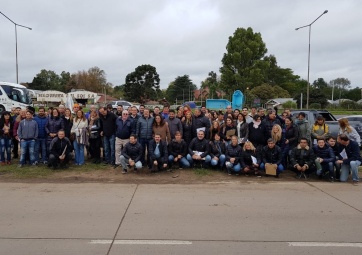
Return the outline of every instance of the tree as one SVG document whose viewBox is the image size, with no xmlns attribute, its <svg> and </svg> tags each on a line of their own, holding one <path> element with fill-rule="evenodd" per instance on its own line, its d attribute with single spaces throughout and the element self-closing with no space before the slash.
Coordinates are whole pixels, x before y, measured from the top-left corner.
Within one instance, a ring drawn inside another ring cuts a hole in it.
<svg viewBox="0 0 362 255">
<path fill-rule="evenodd" d="M 286 90 L 285 90 L 279 86 L 271 86 L 268 84 L 264 84 L 253 88 L 250 92 L 251 94 L 258 98 L 259 98 L 264 101 L 274 98 L 286 98 L 290 97 L 289 92 Z"/>
<path fill-rule="evenodd" d="M 197 89 L 197 87 L 194 83 L 193 85 L 192 81 L 187 74 L 182 76 L 178 76 L 173 82 L 171 82 L 166 90 L 166 98 L 169 102 L 173 102 L 177 101 L 175 100 L 184 102 L 189 100 L 190 98 L 190 94 L 193 94 L 193 91 Z"/>
<path fill-rule="evenodd" d="M 317 88 L 312 88 L 314 87 L 310 88 L 309 100 L 309 104 L 320 104 L 321 107 L 324 108 L 326 107 L 328 103 L 327 99 L 327 95 L 321 90 Z M 297 100 L 297 105 L 300 105 L 300 95 L 298 95 L 293 98 L 296 100 Z M 304 92 L 303 95 L 303 105 L 306 105 L 306 92 Z"/>
<path fill-rule="evenodd" d="M 313 82 L 312 87 L 316 88 L 317 89 L 324 89 L 328 87 L 328 83 L 322 78 L 319 78 Z"/>
<path fill-rule="evenodd" d="M 267 51 L 266 45 L 263 41 L 260 33 L 254 33 L 251 27 L 246 29 L 242 28 L 237 28 L 233 35 L 229 37 L 228 43 L 226 47 L 227 53 L 224 54 L 222 61 L 223 66 L 220 68 L 221 78 L 221 86 L 228 94 L 232 94 L 234 90 L 238 89 L 245 91 L 247 87 L 252 88 L 261 84 L 264 80 L 264 72 L 268 65 L 268 63 L 262 59 Z"/>
<path fill-rule="evenodd" d="M 333 86 L 337 86 L 339 88 L 344 89 L 342 90 L 349 88 L 351 86 L 351 82 L 346 78 L 337 78 L 335 79 L 330 81 L 330 85 Z"/>
<path fill-rule="evenodd" d="M 151 99 L 157 99 L 158 95 L 157 95 L 160 91 L 159 87 L 160 79 L 155 67 L 148 65 L 141 65 L 136 68 L 134 72 L 128 74 L 125 79 L 124 92 L 124 96 L 126 100 L 136 101 L 140 103 L 144 103 Z"/>
<path fill-rule="evenodd" d="M 216 73 L 212 71 L 210 72 L 209 72 L 208 76 L 205 80 L 201 82 L 201 88 L 204 89 L 208 88 L 209 90 L 209 97 L 212 98 L 218 99 L 219 97 L 217 91 L 219 87 L 219 83 L 220 83 Z"/>
<path fill-rule="evenodd" d="M 106 93 L 109 94 L 113 91 L 112 84 L 107 82 L 106 75 L 105 71 L 100 69 L 99 67 L 93 67 L 88 69 L 88 71 L 83 70 L 76 73 L 73 73 L 68 80 L 65 91 L 66 89 L 67 93 L 73 89 L 82 89 L 98 93 L 104 93 L 106 89 Z"/>
<path fill-rule="evenodd" d="M 64 91 L 64 87 L 62 87 L 61 79 L 58 74 L 57 75 L 54 71 L 42 69 L 33 79 L 32 83 L 28 84 L 30 89 L 39 90 L 44 90 L 42 91 L 49 90 L 53 90 Z"/>
</svg>

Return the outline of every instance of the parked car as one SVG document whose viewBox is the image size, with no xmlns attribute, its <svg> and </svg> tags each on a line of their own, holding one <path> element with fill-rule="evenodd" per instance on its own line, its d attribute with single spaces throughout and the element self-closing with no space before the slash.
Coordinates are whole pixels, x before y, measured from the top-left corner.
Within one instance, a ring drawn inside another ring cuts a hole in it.
<svg viewBox="0 0 362 255">
<path fill-rule="evenodd" d="M 311 127 L 315 122 L 318 115 L 322 115 L 325 119 L 325 123 L 328 124 L 329 128 L 329 133 L 337 138 L 339 130 L 339 125 L 338 121 L 333 114 L 326 110 L 292 110 L 291 113 L 293 118 L 297 118 L 297 117 L 300 112 L 304 112 L 306 115 L 306 119 L 309 123 Z M 353 116 L 347 116 L 347 118 L 351 118 L 352 119 L 348 119 L 351 126 L 355 128 L 356 130 L 360 135 L 362 138 L 362 115 L 357 115 Z M 360 120 L 359 118 L 358 121 L 356 116 L 360 116 Z"/>
<path fill-rule="evenodd" d="M 354 127 L 361 137 L 362 139 L 362 115 L 349 115 L 351 116 L 346 116 L 342 118 L 346 118 L 350 124 Z M 338 120 L 341 119 L 340 117 Z"/>
<path fill-rule="evenodd" d="M 126 110 L 131 106 L 133 106 L 133 104 L 127 101 L 121 100 L 117 101 L 112 101 L 111 104 L 114 110 L 115 110 L 118 108 L 116 107 L 122 105 L 124 110 Z"/>
</svg>

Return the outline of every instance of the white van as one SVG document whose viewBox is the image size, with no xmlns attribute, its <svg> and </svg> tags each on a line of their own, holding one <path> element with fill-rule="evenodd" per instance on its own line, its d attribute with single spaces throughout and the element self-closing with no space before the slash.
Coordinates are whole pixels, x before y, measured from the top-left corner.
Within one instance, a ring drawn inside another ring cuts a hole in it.
<svg viewBox="0 0 362 255">
<path fill-rule="evenodd" d="M 27 88 L 25 86 L 18 84 L 6 82 L 1 82 L 0 80 L 0 114 L 5 111 L 11 111 L 11 108 L 16 107 L 26 108 L 27 106 L 31 104 L 31 99 L 28 92 Z"/>
</svg>

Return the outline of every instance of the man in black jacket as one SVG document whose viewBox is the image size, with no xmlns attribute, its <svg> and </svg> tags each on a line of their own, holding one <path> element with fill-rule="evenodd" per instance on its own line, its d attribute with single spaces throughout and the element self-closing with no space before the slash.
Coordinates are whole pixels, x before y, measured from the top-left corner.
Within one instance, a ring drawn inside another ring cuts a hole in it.
<svg viewBox="0 0 362 255">
<path fill-rule="evenodd" d="M 276 175 L 277 179 L 278 178 L 280 173 L 284 171 L 284 168 L 282 162 L 282 155 L 283 155 L 280 147 L 276 145 L 274 140 L 270 137 L 267 142 L 269 144 L 262 148 L 262 162 L 260 165 L 260 169 L 264 171 L 265 171 L 265 166 L 266 164 L 270 164 L 275 165 L 277 170 Z"/>
<path fill-rule="evenodd" d="M 195 138 L 198 134 L 199 129 L 200 130 L 204 130 L 205 136 L 205 137 L 209 137 L 209 132 L 211 124 L 209 119 L 208 118 L 204 116 L 200 109 L 196 108 L 195 110 L 194 117 L 194 136 Z"/>
<path fill-rule="evenodd" d="M 72 150 L 72 146 L 70 140 L 66 137 L 65 136 L 65 131 L 61 129 L 61 130 L 58 131 L 57 137 L 56 137 L 51 141 L 50 146 L 50 151 L 49 158 L 48 167 L 53 167 L 51 168 L 56 169 L 59 164 L 61 168 L 67 168 L 67 163 L 68 165 L 70 157 L 70 153 Z"/>
<path fill-rule="evenodd" d="M 116 125 L 115 125 L 117 117 L 113 112 L 107 110 L 107 107 L 102 107 L 100 111 L 101 129 L 101 136 L 103 136 L 103 145 L 106 164 L 110 164 L 114 165 L 115 163 L 115 141 Z"/>
<path fill-rule="evenodd" d="M 358 185 L 359 181 L 359 178 L 358 169 L 361 164 L 362 160 L 360 153 L 359 144 L 356 142 L 349 139 L 347 135 L 343 134 L 342 133 L 339 137 L 340 146 L 339 149 L 339 156 L 338 154 L 339 160 L 335 163 L 342 164 L 341 168 L 340 181 L 342 182 L 347 182 L 349 175 L 350 170 L 352 174 L 353 185 Z"/>
<path fill-rule="evenodd" d="M 209 154 L 209 142 L 205 137 L 205 132 L 201 130 L 200 129 L 197 133 L 197 137 L 193 138 L 193 139 L 190 144 L 188 149 L 189 153 L 187 156 L 187 160 L 188 160 L 191 166 L 194 166 L 194 161 L 199 162 L 201 163 L 201 167 L 207 166 L 210 162 L 211 161 L 211 157 Z"/>
<path fill-rule="evenodd" d="M 137 142 L 137 136 L 133 134 L 130 135 L 129 141 L 123 148 L 120 158 L 120 162 L 123 169 L 122 168 L 122 173 L 125 174 L 128 172 L 128 165 L 129 167 L 133 167 L 136 169 L 140 169 L 142 168 L 141 157 L 143 149 L 142 148 L 141 144 Z"/>
<path fill-rule="evenodd" d="M 300 178 L 305 177 L 303 178 L 308 179 L 308 175 L 313 172 L 313 165 L 315 158 L 315 156 L 313 150 L 308 146 L 308 142 L 307 138 L 303 137 L 300 140 L 299 145 L 295 148 L 291 150 L 290 155 L 290 160 L 293 167 L 292 171 L 296 172 L 297 176 L 296 177 L 300 179 Z"/>
<path fill-rule="evenodd" d="M 186 157 L 188 150 L 187 144 L 186 143 L 182 138 L 180 131 L 176 131 L 175 135 L 175 139 L 174 139 L 168 144 L 168 148 L 169 154 L 168 159 L 169 167 L 172 167 L 173 164 L 178 162 L 180 167 L 181 168 L 185 167 L 186 168 L 190 167 L 190 163 L 187 161 Z"/>
<path fill-rule="evenodd" d="M 159 172 L 160 171 L 167 168 L 168 156 L 168 154 L 167 143 L 161 140 L 161 135 L 156 133 L 153 140 L 149 142 L 149 151 L 148 151 L 152 165 L 151 173 L 152 172 L 156 172 L 156 168 Z"/>
</svg>

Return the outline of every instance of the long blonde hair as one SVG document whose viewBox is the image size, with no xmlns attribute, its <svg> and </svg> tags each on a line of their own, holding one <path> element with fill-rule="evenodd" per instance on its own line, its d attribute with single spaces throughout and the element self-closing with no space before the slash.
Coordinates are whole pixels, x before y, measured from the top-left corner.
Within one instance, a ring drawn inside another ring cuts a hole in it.
<svg viewBox="0 0 362 255">
<path fill-rule="evenodd" d="M 243 150 L 244 151 L 246 151 L 246 146 L 249 145 L 250 145 L 250 149 L 255 152 L 256 150 L 255 146 L 251 143 L 253 142 L 247 141 L 244 143 Z"/>
<path fill-rule="evenodd" d="M 275 141 L 273 142 L 277 142 L 281 140 L 282 136 L 282 130 L 280 125 L 276 124 L 275 124 L 272 129 L 271 132 L 271 138 Z M 272 130 L 276 127 L 278 128 L 278 132 L 276 133 Z"/>
<path fill-rule="evenodd" d="M 338 120 L 340 128 L 344 131 L 345 129 L 348 133 L 352 132 L 352 129 L 348 121 L 349 120 L 345 118 L 341 118 L 343 119 Z"/>
</svg>

